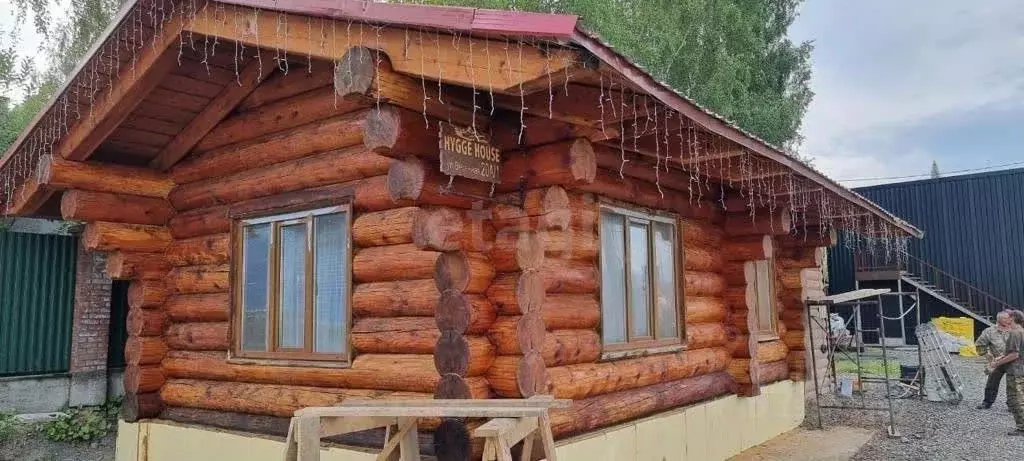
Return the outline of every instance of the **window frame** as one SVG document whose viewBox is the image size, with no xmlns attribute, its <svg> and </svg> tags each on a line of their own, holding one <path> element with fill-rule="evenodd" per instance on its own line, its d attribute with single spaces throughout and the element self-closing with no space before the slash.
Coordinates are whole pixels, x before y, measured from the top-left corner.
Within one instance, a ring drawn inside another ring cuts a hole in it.
<svg viewBox="0 0 1024 461">
<path fill-rule="evenodd" d="M 230 301 L 231 315 L 229 360 L 260 363 L 271 362 L 275 364 L 317 366 L 349 366 L 354 351 L 351 345 L 352 323 L 352 269 L 353 257 L 352 228 L 354 220 L 351 202 L 345 202 L 294 211 L 294 208 L 262 211 L 232 216 L 231 243 L 232 253 L 230 273 L 231 280 Z M 315 247 L 316 236 L 315 217 L 344 212 L 347 238 L 344 242 L 346 280 L 343 287 L 346 310 L 341 319 L 344 324 L 345 335 L 340 353 L 321 353 L 313 352 L 316 340 L 315 267 L 316 252 Z M 249 225 L 271 224 L 270 260 L 268 266 L 267 350 L 261 351 L 247 351 L 242 348 L 244 312 L 242 291 L 244 286 L 244 244 L 243 231 Z M 280 335 L 280 275 L 279 268 L 281 260 L 280 235 L 282 227 L 301 223 L 306 224 L 305 283 L 305 306 L 303 349 L 277 347 Z"/>
<path fill-rule="evenodd" d="M 778 328 L 779 318 L 778 320 L 777 285 L 775 266 L 775 262 L 773 258 L 752 261 L 754 276 L 754 292 L 755 296 L 754 311 L 758 332 L 757 333 L 759 342 L 773 341 L 779 339 Z M 771 311 L 769 317 L 771 324 L 769 331 L 761 329 L 761 286 L 758 268 L 758 264 L 764 264 L 767 268 L 767 273 L 766 280 L 768 283 L 767 291 L 768 305 Z"/>
<path fill-rule="evenodd" d="M 625 260 L 625 315 L 624 319 L 626 339 L 623 343 L 605 344 L 603 333 L 605 319 L 604 312 L 604 299 L 600 299 L 601 317 L 601 333 L 602 360 L 630 357 L 640 355 L 673 352 L 685 348 L 686 340 L 684 269 L 684 248 L 679 217 L 674 214 L 621 204 L 607 199 L 601 199 L 598 209 L 598 228 L 597 237 L 599 248 L 599 268 L 603 268 L 602 258 L 606 257 L 602 247 L 601 222 L 606 211 L 623 216 Z M 631 327 L 630 262 L 628 255 L 630 239 L 629 232 L 629 223 L 634 220 L 647 221 L 648 236 L 647 249 L 650 260 L 650 267 L 648 277 L 652 292 L 648 314 L 651 336 L 632 339 Z M 672 257 L 675 287 L 676 336 L 671 338 L 658 338 L 658 318 L 657 311 L 658 287 L 656 281 L 657 274 L 654 238 L 654 223 L 668 224 L 672 226 L 674 251 Z M 605 275 L 602 270 L 600 275 L 602 286 Z"/>
</svg>

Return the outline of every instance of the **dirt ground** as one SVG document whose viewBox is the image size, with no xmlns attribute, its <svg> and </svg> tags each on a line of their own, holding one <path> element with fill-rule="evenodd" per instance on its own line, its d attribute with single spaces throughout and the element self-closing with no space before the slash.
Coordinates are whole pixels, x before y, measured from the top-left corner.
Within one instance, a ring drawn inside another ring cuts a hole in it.
<svg viewBox="0 0 1024 461">
<path fill-rule="evenodd" d="M 113 461 L 115 448 L 116 432 L 111 433 L 104 437 L 90 443 L 78 443 L 74 444 L 48 441 L 44 436 L 28 426 L 23 426 L 11 440 L 0 442 L 0 461 Z"/>
<path fill-rule="evenodd" d="M 981 359 L 952 356 L 954 367 L 964 383 L 964 400 L 958 405 L 907 398 L 895 400 L 897 437 L 889 437 L 885 429 L 888 424 L 888 413 L 850 410 L 822 409 L 824 431 L 817 430 L 817 414 L 814 405 L 809 405 L 804 427 L 743 453 L 732 461 L 762 461 L 775 460 L 810 461 L 837 460 L 876 461 L 1024 460 L 1024 437 L 1012 437 L 1005 434 L 1013 428 L 1013 422 L 1005 404 L 1005 388 L 1001 389 L 999 399 L 991 410 L 974 409 L 982 399 L 985 377 L 983 373 L 984 363 Z M 884 384 L 870 384 L 864 398 L 828 399 L 823 403 L 850 405 L 864 404 L 875 407 L 885 407 Z M 917 364 L 915 351 L 897 351 L 895 356 L 902 364 Z"/>
</svg>

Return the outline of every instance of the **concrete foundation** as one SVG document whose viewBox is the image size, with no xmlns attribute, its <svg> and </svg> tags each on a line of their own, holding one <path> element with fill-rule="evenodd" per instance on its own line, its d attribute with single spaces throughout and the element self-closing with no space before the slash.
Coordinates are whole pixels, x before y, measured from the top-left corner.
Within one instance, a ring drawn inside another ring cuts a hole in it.
<svg viewBox="0 0 1024 461">
<path fill-rule="evenodd" d="M 46 413 L 58 411 L 68 406 L 71 377 L 67 375 L 44 375 L 7 378 L 0 378 L 0 411 L 8 411 L 12 410 L 17 413 Z"/>
<path fill-rule="evenodd" d="M 70 375 L 68 406 L 72 407 L 87 406 L 94 406 L 103 404 L 107 398 L 108 377 L 105 370 L 98 371 L 74 373 Z"/>
<path fill-rule="evenodd" d="M 730 396 L 666 412 L 557 442 L 556 448 L 559 459 L 574 461 L 705 461 L 726 460 L 742 451 L 796 428 L 804 418 L 803 383 L 788 380 L 762 387 L 761 396 L 747 398 Z M 232 461 L 276 461 L 281 459 L 285 446 L 280 438 L 226 431 L 201 426 L 185 425 L 157 420 L 137 423 L 120 423 L 115 457 L 116 461 Z M 368 461 L 376 459 L 376 453 L 348 447 L 324 446 L 321 450 L 321 459 L 335 461 Z"/>
<path fill-rule="evenodd" d="M 90 406 L 102 405 L 109 399 L 118 398 L 124 394 L 122 380 L 123 372 L 119 370 L 108 372 L 104 370 L 93 372 L 86 372 L 71 374 L 59 374 L 0 378 L 0 411 L 13 411 L 19 414 L 43 414 L 57 412 L 69 407 Z"/>
</svg>

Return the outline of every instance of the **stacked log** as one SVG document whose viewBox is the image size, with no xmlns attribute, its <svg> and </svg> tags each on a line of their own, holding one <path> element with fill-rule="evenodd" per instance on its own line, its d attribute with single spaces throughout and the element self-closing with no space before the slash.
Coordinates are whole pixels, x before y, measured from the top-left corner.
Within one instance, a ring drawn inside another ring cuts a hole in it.
<svg viewBox="0 0 1024 461">
<path fill-rule="evenodd" d="M 491 302 L 502 302 L 499 314 L 487 335 L 499 354 L 488 373 L 488 380 L 497 394 L 506 397 L 528 397 L 547 392 L 547 380 L 544 359 L 542 355 L 547 330 L 540 306 L 544 299 L 543 278 L 539 271 L 546 259 L 543 239 L 538 232 L 499 229 L 491 255 L 496 270 L 500 272 L 489 289 L 489 293 L 503 292 L 501 297 L 490 297 Z M 508 303 L 514 303 L 517 315 L 507 315 L 509 310 Z"/>
<path fill-rule="evenodd" d="M 725 261 L 722 272 L 726 287 L 723 296 L 726 309 L 726 334 L 732 361 L 727 370 L 738 384 L 739 395 L 750 396 L 759 395 L 762 382 L 758 374 L 760 368 L 758 318 L 755 262 L 761 260 L 772 260 L 775 255 L 775 242 L 771 234 L 790 230 L 787 213 L 770 213 L 759 210 L 753 215 L 744 211 L 727 214 L 724 226 L 726 236 L 722 249 L 722 254 Z"/>
<path fill-rule="evenodd" d="M 600 357 L 601 343 L 597 332 L 600 322 L 600 307 L 596 299 L 599 280 L 596 265 L 599 245 L 596 232 L 598 211 L 596 204 L 590 196 L 566 192 L 563 186 L 586 181 L 590 171 L 576 163 L 576 175 L 539 173 L 552 170 L 551 165 L 527 152 L 518 161 L 532 166 L 516 174 L 535 184 L 558 184 L 527 190 L 525 206 L 517 210 L 507 205 L 495 204 L 491 210 L 498 236 L 491 254 L 499 273 L 488 290 L 487 295 L 497 306 L 499 315 L 488 334 L 499 355 L 487 376 L 495 393 L 504 397 L 523 397 L 554 392 L 547 371 L 559 367 L 596 362 Z M 567 152 L 561 165 L 574 166 L 573 159 L 593 157 L 588 145 L 575 141 L 558 145 L 542 146 L 531 151 Z M 587 154 L 570 154 L 574 148 Z"/>
<path fill-rule="evenodd" d="M 160 364 L 168 349 L 163 333 L 168 321 L 162 307 L 167 295 L 164 281 L 172 267 L 164 253 L 173 240 L 166 225 L 174 212 L 166 198 L 173 184 L 167 175 L 140 169 L 57 160 L 49 163 L 43 174 L 54 187 L 70 189 L 61 197 L 61 214 L 66 219 L 86 222 L 82 243 L 87 251 L 107 252 L 106 271 L 111 279 L 129 281 L 127 327 L 128 336 L 125 347 L 125 360 L 123 417 L 128 421 L 157 416 L 163 407 L 158 392 L 166 380 Z"/>
<path fill-rule="evenodd" d="M 802 247 L 797 244 L 808 241 L 811 245 L 835 243 L 827 232 L 823 240 L 815 240 L 812 236 L 821 234 L 808 232 L 809 236 L 805 238 L 797 236 L 782 241 L 784 246 L 777 259 L 776 271 L 778 275 L 780 324 L 787 330 L 781 338 L 788 350 L 789 378 L 802 381 L 811 375 L 810 360 L 806 357 L 809 338 L 808 329 L 816 326 L 815 321 L 808 325 L 807 320 L 808 311 L 804 304 L 804 300 L 812 296 L 817 297 L 824 296 L 823 270 L 822 266 L 825 256 L 825 248 L 812 246 Z M 812 308 L 811 315 L 816 316 L 821 324 L 827 323 L 821 308 Z M 825 379 L 825 358 L 820 356 L 818 375 L 821 379 Z M 820 328 L 814 332 L 817 338 L 824 338 L 825 331 Z"/>
</svg>

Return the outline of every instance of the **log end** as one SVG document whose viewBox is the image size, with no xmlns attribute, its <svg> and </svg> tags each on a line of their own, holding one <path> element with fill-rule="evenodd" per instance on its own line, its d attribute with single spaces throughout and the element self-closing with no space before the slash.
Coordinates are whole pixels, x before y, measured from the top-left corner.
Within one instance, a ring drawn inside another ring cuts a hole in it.
<svg viewBox="0 0 1024 461">
<path fill-rule="evenodd" d="M 158 417 L 163 408 L 163 404 L 159 394 L 155 392 L 143 394 L 126 393 L 123 399 L 121 411 L 121 418 L 130 423 L 136 422 L 141 419 Z"/>
<path fill-rule="evenodd" d="M 764 254 L 766 259 L 770 260 L 774 258 L 774 239 L 769 235 L 765 235 L 762 239 L 762 245 Z M 784 216 L 790 216 L 787 212 Z"/>
<path fill-rule="evenodd" d="M 528 271 L 521 274 L 517 281 L 515 289 L 519 310 L 524 314 L 540 310 L 546 297 L 546 289 L 544 277 L 539 271 Z"/>
<path fill-rule="evenodd" d="M 364 146 L 369 150 L 380 153 L 389 153 L 398 141 L 401 124 L 400 116 L 395 107 L 388 105 L 384 105 L 379 108 L 371 110 L 367 115 L 363 123 L 363 136 Z"/>
<path fill-rule="evenodd" d="M 453 290 L 448 290 L 443 292 L 438 302 L 435 314 L 435 318 L 438 329 L 442 331 L 453 331 L 463 335 L 468 329 L 471 320 L 471 316 L 468 297 L 464 294 Z"/>
<path fill-rule="evenodd" d="M 345 54 L 335 68 L 334 79 L 335 90 L 337 95 L 343 97 L 367 95 L 371 92 L 376 74 L 378 59 L 384 59 L 381 54 L 365 47 L 352 47 Z"/>
<path fill-rule="evenodd" d="M 548 387 L 548 382 L 545 365 L 542 357 L 538 350 L 527 354 L 520 360 L 516 372 L 516 381 L 519 392 L 525 398 L 531 397 L 535 395 L 547 393 Z"/>
<path fill-rule="evenodd" d="M 453 290 L 457 292 L 463 292 L 465 287 L 468 283 L 470 269 L 467 260 L 461 252 L 451 252 L 442 254 L 437 260 L 435 267 L 435 281 L 438 291 L 443 293 L 448 290 Z"/>
<path fill-rule="evenodd" d="M 415 214 L 412 227 L 412 241 L 418 248 L 426 248 L 441 251 L 453 251 L 461 249 L 461 236 L 463 229 L 463 222 L 461 214 L 456 210 L 449 208 L 438 208 L 427 210 L 421 210 Z"/>
<path fill-rule="evenodd" d="M 575 140 L 570 148 L 570 157 L 571 161 L 570 170 L 573 178 L 580 183 L 588 183 L 593 182 L 596 177 L 597 169 L 596 155 L 590 141 L 585 138 L 580 138 Z"/>
<path fill-rule="evenodd" d="M 387 187 L 389 195 L 392 201 L 397 202 L 401 200 L 415 200 L 419 198 L 424 188 L 426 177 L 426 171 L 422 162 L 413 158 L 402 161 L 393 162 L 387 174 Z"/>
<path fill-rule="evenodd" d="M 465 377 L 469 369 L 469 361 L 470 347 L 468 342 L 462 334 L 448 330 L 443 331 L 435 346 L 434 355 L 434 359 L 435 367 L 441 375 L 452 374 Z"/>
<path fill-rule="evenodd" d="M 468 383 L 464 378 L 456 374 L 450 373 L 442 375 L 434 395 L 434 399 L 472 399 L 472 393 Z"/>
</svg>

